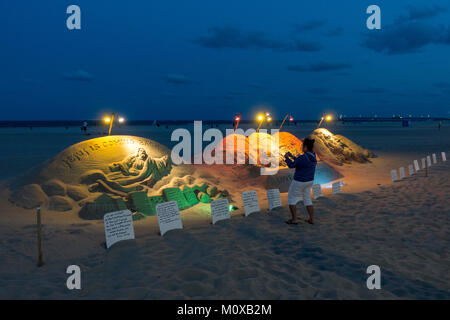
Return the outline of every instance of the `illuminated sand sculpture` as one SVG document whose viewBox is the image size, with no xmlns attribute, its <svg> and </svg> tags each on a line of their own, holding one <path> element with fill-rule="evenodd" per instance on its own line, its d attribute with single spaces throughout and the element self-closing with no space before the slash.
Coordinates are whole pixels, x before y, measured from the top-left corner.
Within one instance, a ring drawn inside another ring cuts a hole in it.
<svg viewBox="0 0 450 320">
<path fill-rule="evenodd" d="M 84 141 L 66 149 L 52 159 L 10 182 L 11 193 L 9 200 L 18 206 L 33 209 L 39 206 L 52 211 L 75 211 L 84 219 L 101 219 L 105 213 L 128 209 L 135 213 L 132 218 L 137 219 L 156 214 L 156 205 L 163 202 L 176 201 L 180 210 L 226 197 L 232 202 L 231 194 L 226 190 L 218 189 L 217 186 L 225 186 L 239 192 L 239 188 L 224 183 L 220 168 L 213 165 L 191 165 L 185 164 L 174 166 L 171 162 L 169 149 L 160 144 L 148 139 L 130 136 L 108 136 Z M 276 188 L 285 193 L 292 179 L 292 169 L 287 168 L 284 159 L 284 153 L 289 152 L 296 156 L 302 153 L 302 141 L 288 132 L 280 132 L 273 136 L 261 132 L 252 134 L 248 137 L 236 134 L 225 137 L 216 147 L 215 152 L 223 152 L 225 163 L 227 155 L 227 139 L 234 139 L 234 149 L 231 153 L 236 169 L 240 168 L 239 175 L 254 179 L 254 184 L 264 188 Z M 317 129 L 310 135 L 316 140 L 315 149 L 320 160 L 317 167 L 315 182 L 324 184 L 342 177 L 335 166 L 354 161 L 366 162 L 375 155 L 344 137 L 331 134 L 327 129 Z M 277 157 L 279 161 L 278 173 L 274 175 L 260 176 L 259 167 L 268 165 L 260 161 L 259 152 Z M 279 148 L 275 148 L 277 137 Z"/>
<path fill-rule="evenodd" d="M 148 139 L 130 136 L 108 136 L 85 141 L 74 145 L 66 149 L 55 157 L 13 181 L 10 186 L 11 192 L 10 201 L 19 206 L 30 209 L 42 206 L 50 210 L 59 211 L 69 211 L 74 209 L 79 212 L 80 217 L 87 219 L 101 219 L 105 213 L 118 210 L 130 209 L 138 213 L 134 218 L 138 219 L 148 215 L 154 215 L 156 204 L 167 201 L 177 201 L 181 210 L 201 202 L 205 203 L 227 194 L 225 191 L 219 191 L 216 187 L 201 183 L 186 173 L 182 165 L 177 168 L 173 167 L 170 158 L 170 150 L 160 144 Z M 156 186 L 165 177 L 165 182 Z"/>
<path fill-rule="evenodd" d="M 326 129 L 321 128 L 313 131 L 310 135 L 311 138 L 315 139 L 314 147 L 317 154 L 319 155 L 320 159 L 330 164 L 338 165 L 340 166 L 346 163 L 356 162 L 361 163 L 370 162 L 370 158 L 377 157 L 370 151 L 363 148 L 347 138 L 340 135 L 335 135 Z"/>
</svg>

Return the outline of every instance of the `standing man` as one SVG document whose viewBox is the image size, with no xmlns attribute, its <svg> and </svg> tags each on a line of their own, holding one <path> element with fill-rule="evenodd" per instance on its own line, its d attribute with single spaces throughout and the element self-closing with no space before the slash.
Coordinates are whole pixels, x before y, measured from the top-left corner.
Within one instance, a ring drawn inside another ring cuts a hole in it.
<svg viewBox="0 0 450 320">
<path fill-rule="evenodd" d="M 297 157 L 296 158 L 289 152 L 285 154 L 285 161 L 289 168 L 295 168 L 294 177 L 288 191 L 288 202 L 292 218 L 285 222 L 289 224 L 298 224 L 296 205 L 300 196 L 302 196 L 304 205 L 306 208 L 310 218 L 304 221 L 314 225 L 314 209 L 311 198 L 311 189 L 313 185 L 316 165 L 317 165 L 317 160 L 316 155 L 313 151 L 314 139 L 305 138 L 303 142 L 303 150 L 304 154 Z"/>
</svg>

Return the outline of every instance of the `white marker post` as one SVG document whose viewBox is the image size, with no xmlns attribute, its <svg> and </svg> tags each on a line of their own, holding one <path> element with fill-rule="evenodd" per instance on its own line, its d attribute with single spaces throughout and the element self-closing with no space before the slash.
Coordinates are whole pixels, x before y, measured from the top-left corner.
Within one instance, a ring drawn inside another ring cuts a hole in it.
<svg viewBox="0 0 450 320">
<path fill-rule="evenodd" d="M 282 205 L 281 200 L 280 193 L 279 189 L 269 189 L 268 191 L 267 189 L 267 194 L 269 210 L 270 211 L 275 208 L 283 206 Z"/>
<path fill-rule="evenodd" d="M 417 172 L 420 170 L 419 164 L 417 160 L 414 160 L 414 165 L 416 173 Z"/>
<path fill-rule="evenodd" d="M 405 179 L 406 175 L 405 177 L 405 171 L 404 167 L 400 167 L 399 171 L 400 175 L 400 179 Z"/>
<path fill-rule="evenodd" d="M 135 237 L 134 233 L 134 229 L 131 211 L 127 210 L 120 211 L 112 212 L 104 215 L 104 226 L 106 241 L 106 245 L 108 249 L 117 242 L 125 240 L 134 239 Z"/>
<path fill-rule="evenodd" d="M 428 155 L 426 159 L 427 161 L 427 166 L 430 167 L 431 167 L 432 163 L 431 162 L 431 157 L 429 156 Z"/>
<path fill-rule="evenodd" d="M 399 181 L 398 180 L 397 171 L 395 170 L 391 170 L 392 183 L 393 182 Z"/>
<path fill-rule="evenodd" d="M 318 198 L 323 196 L 321 188 L 321 185 L 319 184 L 314 184 L 312 187 L 313 192 L 314 200 Z"/>
<path fill-rule="evenodd" d="M 180 213 L 178 207 L 177 201 L 171 201 L 169 202 L 160 203 L 156 205 L 157 218 L 161 236 L 162 236 L 167 232 L 171 230 L 178 229 L 183 229 Z"/>
<path fill-rule="evenodd" d="M 37 207 L 37 231 L 38 251 L 38 267 L 39 267 L 43 266 L 43 262 L 42 243 L 42 237 L 41 218 L 41 207 Z"/>
<path fill-rule="evenodd" d="M 212 224 L 216 224 L 216 222 L 223 220 L 230 219 L 229 204 L 228 199 L 218 199 L 220 200 L 215 200 L 211 202 L 211 210 Z"/>
<path fill-rule="evenodd" d="M 448 161 L 447 160 L 446 157 L 446 153 L 445 152 L 441 152 L 442 160 L 444 162 Z"/>
<path fill-rule="evenodd" d="M 332 190 L 333 194 L 337 194 L 341 192 L 341 182 L 339 181 L 332 184 Z"/>
<path fill-rule="evenodd" d="M 433 164 L 437 164 L 437 158 L 435 153 L 433 153 L 432 156 Z"/>
<path fill-rule="evenodd" d="M 246 217 L 250 215 L 252 213 L 261 211 L 260 210 L 260 208 L 258 198 L 256 191 L 252 190 L 250 191 L 242 192 L 242 198 L 244 207 L 245 215 Z"/>
<path fill-rule="evenodd" d="M 422 169 L 425 169 L 426 167 L 426 159 L 424 158 L 421 159 Z"/>
<path fill-rule="evenodd" d="M 412 176 L 414 173 L 414 169 L 412 164 L 408 166 L 408 171 L 410 176 Z"/>
</svg>

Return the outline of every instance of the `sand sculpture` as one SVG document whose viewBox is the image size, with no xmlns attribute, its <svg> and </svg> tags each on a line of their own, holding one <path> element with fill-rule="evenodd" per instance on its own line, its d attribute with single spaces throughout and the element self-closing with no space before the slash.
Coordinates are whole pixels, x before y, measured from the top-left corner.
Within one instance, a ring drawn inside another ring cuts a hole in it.
<svg viewBox="0 0 450 320">
<path fill-rule="evenodd" d="M 341 166 L 342 165 L 347 163 L 356 162 L 361 163 L 370 162 L 370 159 L 377 156 L 369 150 L 363 148 L 344 136 L 331 134 L 331 132 L 324 128 L 320 128 L 313 131 L 309 136 L 315 140 L 314 148 L 320 159 L 327 163 Z"/>
<path fill-rule="evenodd" d="M 226 196 L 226 191 L 220 191 L 216 188 L 205 183 L 201 184 L 192 176 L 183 174 L 183 170 L 174 170 L 170 158 L 170 150 L 160 144 L 148 139 L 130 136 L 108 136 L 84 141 L 66 149 L 52 159 L 11 182 L 10 186 L 11 192 L 10 201 L 19 206 L 30 209 L 42 206 L 55 211 L 69 211 L 74 209 L 79 212 L 80 217 L 87 219 L 101 219 L 105 213 L 128 208 L 137 213 L 134 219 L 156 214 L 155 208 L 158 203 L 166 201 L 177 201 L 180 211 L 198 203 L 205 203 L 222 196 Z M 164 178 L 167 179 L 163 186 L 153 187 Z M 181 179 L 181 184 L 176 183 Z M 178 188 L 183 185 L 183 189 Z"/>
</svg>

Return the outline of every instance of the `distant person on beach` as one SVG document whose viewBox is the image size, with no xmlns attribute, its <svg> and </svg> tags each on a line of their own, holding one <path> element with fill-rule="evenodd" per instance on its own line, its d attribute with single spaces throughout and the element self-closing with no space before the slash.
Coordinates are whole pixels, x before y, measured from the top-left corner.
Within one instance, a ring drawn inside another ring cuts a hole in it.
<svg viewBox="0 0 450 320">
<path fill-rule="evenodd" d="M 438 127 L 438 131 L 442 130 L 441 129 L 442 122 L 440 121 L 439 120 Z"/>
<path fill-rule="evenodd" d="M 288 191 L 288 202 L 292 218 L 285 222 L 289 224 L 298 224 L 296 205 L 300 197 L 302 197 L 304 205 L 306 208 L 310 218 L 304 221 L 314 225 L 314 209 L 310 194 L 313 183 L 317 161 L 316 155 L 313 151 L 314 139 L 305 138 L 303 142 L 303 154 L 295 158 L 289 151 L 285 155 L 285 161 L 289 168 L 295 168 L 295 171 L 293 179 Z"/>
<path fill-rule="evenodd" d="M 86 133 L 87 135 L 87 129 L 88 125 L 87 121 L 84 121 L 83 124 L 82 129 L 85 135 Z"/>
</svg>

